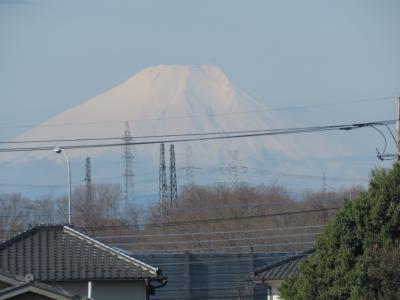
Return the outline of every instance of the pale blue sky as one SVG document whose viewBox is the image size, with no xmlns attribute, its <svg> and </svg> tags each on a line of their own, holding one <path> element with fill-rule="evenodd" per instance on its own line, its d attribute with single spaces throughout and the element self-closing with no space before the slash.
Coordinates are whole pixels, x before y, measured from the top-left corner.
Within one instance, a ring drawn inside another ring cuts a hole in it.
<svg viewBox="0 0 400 300">
<path fill-rule="evenodd" d="M 400 94 L 400 0 L 370 1 L 366 0 L 320 1 L 160 1 L 106 1 L 0 0 L 0 99 L 2 106 L 0 113 L 0 125 L 37 124 L 51 116 L 86 100 L 114 86 L 145 67 L 161 64 L 192 64 L 213 63 L 221 67 L 236 84 L 271 107 L 370 98 Z M 24 129 L 3 129 L 0 138 L 7 139 Z M 331 122 L 331 114 L 321 110 L 321 117 Z M 367 114 L 375 111 L 377 105 L 365 109 Z"/>
<path fill-rule="evenodd" d="M 220 66 L 239 87 L 272 108 L 308 104 L 322 104 L 330 102 L 400 96 L 400 0 L 343 0 L 263 1 L 205 0 L 200 1 L 176 0 L 165 1 L 35 0 L 0 0 L 0 140 L 8 140 L 27 129 L 17 125 L 36 125 L 56 114 L 81 103 L 114 86 L 146 67 L 161 64 L 195 64 L 212 63 Z M 396 117 L 397 104 L 394 100 L 342 106 L 287 111 L 287 117 L 304 126 L 392 119 Z M 354 142 L 372 162 L 375 158 L 375 147 L 381 147 L 381 137 L 371 130 Z"/>
</svg>

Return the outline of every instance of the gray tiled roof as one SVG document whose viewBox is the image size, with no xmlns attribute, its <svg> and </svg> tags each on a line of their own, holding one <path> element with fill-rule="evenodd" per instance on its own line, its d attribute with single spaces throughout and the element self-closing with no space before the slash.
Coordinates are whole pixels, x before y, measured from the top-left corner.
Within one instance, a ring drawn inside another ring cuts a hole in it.
<svg viewBox="0 0 400 300">
<path fill-rule="evenodd" d="M 279 261 L 259 268 L 254 271 L 254 276 L 257 281 L 264 282 L 270 280 L 283 280 L 291 276 L 296 276 L 298 273 L 298 264 L 304 259 L 311 254 L 316 250 L 312 249 L 297 255 L 291 256 Z"/>
<path fill-rule="evenodd" d="M 0 244 L 0 268 L 17 275 L 33 274 L 35 280 L 46 281 L 121 279 L 155 279 L 162 278 L 161 271 L 112 248 L 85 235 L 67 226 L 61 225 L 41 225 L 30 229 Z"/>
<path fill-rule="evenodd" d="M 5 270 L 0 269 L 0 282 L 3 282 L 11 285 L 15 285 L 25 282 L 23 277 L 22 276 L 18 276 L 9 272 Z"/>
</svg>

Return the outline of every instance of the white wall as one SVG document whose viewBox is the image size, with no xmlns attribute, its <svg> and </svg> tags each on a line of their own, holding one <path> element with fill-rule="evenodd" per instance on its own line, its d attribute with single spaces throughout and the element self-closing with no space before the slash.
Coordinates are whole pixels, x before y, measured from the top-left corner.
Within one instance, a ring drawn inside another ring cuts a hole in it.
<svg viewBox="0 0 400 300">
<path fill-rule="evenodd" d="M 276 280 L 274 281 L 270 281 L 266 282 L 267 285 L 271 287 L 271 291 L 272 295 L 267 297 L 267 300 L 281 300 L 281 297 L 280 299 L 278 288 L 283 282 L 282 280 Z"/>
<path fill-rule="evenodd" d="M 92 298 L 95 300 L 108 300 L 112 299 L 117 300 L 146 300 L 146 286 L 144 281 L 112 281 L 107 280 L 103 281 L 94 281 L 92 287 Z M 88 287 L 88 281 L 77 281 L 73 282 L 48 282 L 53 285 L 62 287 L 70 293 L 79 295 L 83 297 L 87 297 Z"/>
</svg>

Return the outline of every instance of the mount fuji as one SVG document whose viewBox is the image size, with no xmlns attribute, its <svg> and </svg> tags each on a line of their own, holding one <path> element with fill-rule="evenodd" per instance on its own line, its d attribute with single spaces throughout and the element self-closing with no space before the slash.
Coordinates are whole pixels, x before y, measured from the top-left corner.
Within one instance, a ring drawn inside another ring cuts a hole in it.
<svg viewBox="0 0 400 300">
<path fill-rule="evenodd" d="M 129 122 L 133 136 L 178 134 L 179 133 L 200 133 L 207 132 L 270 129 L 291 127 L 269 111 L 267 106 L 251 97 L 234 85 L 228 78 L 221 69 L 213 65 L 207 64 L 198 66 L 178 65 L 163 65 L 147 68 L 130 78 L 121 84 L 79 105 L 53 117 L 34 128 L 19 136 L 15 141 L 28 140 L 50 140 L 113 137 L 123 137 L 125 123 Z M 299 159 L 305 155 L 315 155 L 323 152 L 315 143 L 311 148 L 308 141 L 291 136 L 290 138 L 284 137 L 265 137 L 258 139 L 246 139 L 243 155 L 255 158 L 262 158 L 261 152 L 268 151 L 278 152 L 294 159 Z M 213 157 L 221 158 L 220 151 L 225 152 L 227 148 L 217 146 L 220 142 L 197 143 L 196 147 L 204 154 L 205 148 L 214 153 Z M 92 155 L 98 155 L 108 150 L 104 149 L 91 150 Z M 72 156 L 80 156 L 87 150 L 73 150 Z M 240 147 L 243 143 L 234 140 L 232 147 Z M 32 157 L 41 157 L 39 153 L 34 153 Z"/>
<path fill-rule="evenodd" d="M 14 141 L 27 141 L 100 138 L 123 138 L 127 121 L 134 140 L 140 142 L 140 136 L 161 136 L 158 140 L 168 139 L 166 135 L 177 134 L 286 128 L 294 126 L 291 122 L 268 110 L 267 104 L 256 100 L 234 85 L 219 67 L 209 64 L 195 66 L 189 65 L 162 65 L 146 68 L 119 85 L 79 105 L 57 115 L 17 137 Z M 319 137 L 306 135 L 268 136 L 237 139 L 176 143 L 178 171 L 190 165 L 204 170 L 198 180 L 208 184 L 222 179 L 217 169 L 232 163 L 250 168 L 264 168 L 278 172 L 290 169 L 302 173 L 320 171 L 324 156 L 339 151 L 335 145 L 329 145 Z M 75 165 L 74 169 L 83 170 L 85 156 L 91 156 L 99 166 L 93 169 L 98 171 L 100 179 L 120 175 L 122 147 L 98 148 L 69 150 L 68 154 Z M 159 149 L 158 145 L 138 145 L 133 148 L 135 174 L 153 173 L 153 187 L 157 189 Z M 23 156 L 13 153 L 3 157 L 1 162 L 25 163 L 58 161 L 62 164 L 62 157 L 46 152 L 32 152 Z M 79 143 L 70 141 L 41 143 L 41 146 L 63 146 Z M 265 182 L 265 177 L 260 179 L 249 178 L 245 181 Z M 235 152 L 233 161 L 227 158 L 227 152 Z M 311 158 L 319 161 L 315 164 L 308 162 Z M 83 172 L 79 170 L 77 177 L 83 178 Z M 23 146 L 37 146 L 37 142 Z M 191 157 L 187 155 L 190 146 Z M 141 176 L 136 174 L 135 181 Z M 78 142 L 83 145 L 88 142 Z"/>
</svg>

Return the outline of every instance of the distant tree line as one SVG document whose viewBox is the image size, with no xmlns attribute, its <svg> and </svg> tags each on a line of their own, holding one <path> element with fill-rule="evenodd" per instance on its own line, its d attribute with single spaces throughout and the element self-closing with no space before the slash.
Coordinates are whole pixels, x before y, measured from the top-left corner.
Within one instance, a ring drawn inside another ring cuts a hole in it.
<svg viewBox="0 0 400 300">
<path fill-rule="evenodd" d="M 276 184 L 255 186 L 244 185 L 230 186 L 219 185 L 209 186 L 186 185 L 182 188 L 177 202 L 160 204 L 157 199 L 148 210 L 138 207 L 128 207 L 128 212 L 123 204 L 121 187 L 115 184 L 103 183 L 101 184 L 83 185 L 75 188 L 72 197 L 72 219 L 75 227 L 85 231 L 92 236 L 103 237 L 105 242 L 136 252 L 147 251 L 276 251 L 301 251 L 311 247 L 317 236 L 335 213 L 337 207 L 341 206 L 345 199 L 355 198 L 363 189 L 358 186 L 333 192 L 305 190 L 301 199 L 295 199 L 290 193 L 288 189 Z M 17 193 L 0 195 L 0 237 L 4 240 L 16 232 L 24 230 L 30 225 L 41 223 L 66 223 L 67 197 L 59 197 L 45 196 L 34 199 L 24 197 Z"/>
</svg>

